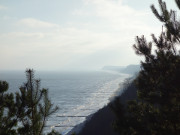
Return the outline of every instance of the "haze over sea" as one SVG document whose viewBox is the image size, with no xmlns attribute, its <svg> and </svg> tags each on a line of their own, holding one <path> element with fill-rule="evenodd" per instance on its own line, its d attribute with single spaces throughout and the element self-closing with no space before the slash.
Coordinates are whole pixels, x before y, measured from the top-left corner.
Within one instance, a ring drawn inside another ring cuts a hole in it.
<svg viewBox="0 0 180 135">
<path fill-rule="evenodd" d="M 49 96 L 52 102 L 60 108 L 57 112 L 50 117 L 47 122 L 47 127 L 46 132 L 53 128 L 59 131 L 63 134 L 65 134 L 78 124 L 83 122 L 87 118 L 85 117 L 92 114 L 101 108 L 108 103 L 110 98 L 114 95 L 115 91 L 119 88 L 119 84 L 128 76 L 123 74 L 112 72 L 98 71 L 76 72 L 54 72 L 46 71 L 48 72 L 37 71 L 35 74 L 35 79 L 41 79 L 41 88 L 49 88 Z M 26 81 L 26 77 L 24 72 L 16 71 L 0 71 L 0 80 L 6 80 L 9 84 L 9 92 L 14 92 L 19 91 L 19 87 Z"/>
</svg>

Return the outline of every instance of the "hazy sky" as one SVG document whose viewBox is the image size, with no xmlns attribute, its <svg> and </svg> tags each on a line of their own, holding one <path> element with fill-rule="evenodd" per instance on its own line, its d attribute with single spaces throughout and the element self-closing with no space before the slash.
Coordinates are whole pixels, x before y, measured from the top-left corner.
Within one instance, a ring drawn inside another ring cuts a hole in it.
<svg viewBox="0 0 180 135">
<path fill-rule="evenodd" d="M 150 7 L 151 3 L 157 5 L 158 0 L 0 0 L 0 70 L 24 70 L 27 68 L 33 68 L 36 70 L 60 70 L 65 69 L 69 70 L 74 69 L 84 70 L 89 69 L 99 69 L 106 65 L 124 66 L 130 64 L 138 64 L 140 60 L 140 57 L 135 55 L 132 46 L 135 42 L 135 36 L 145 35 L 149 40 L 152 33 L 158 34 L 161 30 L 162 25 L 151 12 Z M 173 2 L 168 4 L 170 8 L 174 7 L 174 1 L 170 0 L 165 0 L 168 2 Z"/>
</svg>

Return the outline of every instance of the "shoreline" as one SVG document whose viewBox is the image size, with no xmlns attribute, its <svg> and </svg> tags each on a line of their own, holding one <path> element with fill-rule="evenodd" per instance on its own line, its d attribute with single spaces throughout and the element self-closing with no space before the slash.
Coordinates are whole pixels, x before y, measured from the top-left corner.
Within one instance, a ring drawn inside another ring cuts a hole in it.
<svg viewBox="0 0 180 135">
<path fill-rule="evenodd" d="M 79 135 L 80 132 L 85 128 L 86 128 L 87 124 L 91 121 L 95 121 L 93 120 L 97 118 L 97 114 L 102 113 L 104 114 L 109 113 L 112 117 L 113 113 L 112 115 L 113 112 L 110 109 L 109 104 L 111 104 L 114 100 L 115 98 L 120 96 L 122 93 L 124 88 L 123 87 L 123 81 L 130 77 L 132 75 L 126 74 L 118 73 L 123 76 L 124 76 L 124 79 L 121 81 L 120 81 L 118 85 L 119 85 L 117 89 L 114 91 L 113 95 L 110 96 L 108 100 L 109 100 L 106 105 L 105 105 L 101 108 L 98 109 L 98 110 L 86 117 L 85 116 L 85 120 L 81 123 L 78 124 L 69 131 L 68 130 L 65 134 L 64 132 L 63 135 L 72 135 L 70 134 L 75 133 Z M 114 118 L 116 116 L 113 116 L 113 120 Z M 117 72 L 113 72 L 116 73 L 117 75 Z"/>
<path fill-rule="evenodd" d="M 85 135 L 83 134 L 90 135 L 94 135 L 98 134 L 109 135 L 109 134 L 114 135 L 119 135 L 117 134 L 116 134 L 111 126 L 113 125 L 111 124 L 115 119 L 115 115 L 109 106 L 110 102 L 109 104 L 100 109 L 96 112 L 95 113 L 88 116 L 85 121 L 75 126 L 71 131 L 64 135 L 71 135 L 72 133 L 76 133 L 76 135 Z M 102 130 L 103 128 L 104 132 L 102 134 Z M 98 133 L 95 133 L 96 132 Z"/>
<path fill-rule="evenodd" d="M 64 135 L 71 135 L 72 133 L 76 133 L 76 135 L 101 135 L 99 134 L 106 135 L 119 135 L 114 131 L 113 127 L 113 123 L 116 119 L 116 115 L 115 114 L 110 106 L 111 105 L 115 103 L 114 101 L 117 99 L 120 99 L 123 104 L 125 105 L 128 100 L 131 100 L 136 99 L 136 95 L 137 89 L 136 89 L 134 84 L 132 82 L 128 87 L 122 88 L 118 88 L 123 92 L 118 94 L 121 94 L 119 95 L 114 96 L 114 100 L 113 98 L 107 105 L 100 109 L 96 112 L 87 117 L 85 121 L 84 122 L 79 124 L 72 129 L 71 131 Z"/>
<path fill-rule="evenodd" d="M 87 122 L 90 121 L 94 114 L 98 112 L 99 110 L 98 111 L 92 114 L 91 114 L 85 118 L 85 122 L 84 120 L 83 122 L 78 124 L 74 127 L 68 132 L 63 135 L 72 135 L 70 134 L 74 133 L 78 134 L 84 127 Z"/>
<path fill-rule="evenodd" d="M 106 103 L 108 104 L 104 106 L 92 114 L 91 114 L 85 118 L 85 121 L 81 122 L 83 123 L 78 124 L 74 127 L 68 132 L 63 135 L 72 135 L 73 133 L 77 133 L 75 134 L 79 135 L 80 132 L 82 132 L 82 130 L 88 127 L 89 127 L 89 123 L 97 123 L 100 121 L 97 122 L 96 119 L 102 119 L 103 116 L 107 116 L 105 114 L 109 114 L 108 116 L 111 116 L 107 119 L 111 119 L 112 123 L 115 118 L 115 116 L 112 111 L 110 107 L 110 105 L 114 100 L 116 98 L 121 96 L 123 89 L 124 88 L 120 87 L 115 91 L 115 95 L 113 97 L 110 97 L 110 99 L 108 103 Z M 114 133 L 114 134 L 110 133 L 113 135 L 117 135 Z M 117 93 L 120 95 L 116 95 Z"/>
</svg>

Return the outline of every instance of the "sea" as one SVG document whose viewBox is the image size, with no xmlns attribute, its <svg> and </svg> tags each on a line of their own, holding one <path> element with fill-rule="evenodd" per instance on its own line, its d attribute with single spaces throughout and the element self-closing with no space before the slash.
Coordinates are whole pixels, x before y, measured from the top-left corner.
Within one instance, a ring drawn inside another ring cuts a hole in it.
<svg viewBox="0 0 180 135">
<path fill-rule="evenodd" d="M 45 132 L 49 132 L 53 129 L 59 132 L 63 135 L 67 134 L 69 131 L 77 125 L 85 121 L 87 117 L 91 115 L 96 112 L 104 106 L 108 104 L 110 100 L 117 92 L 118 89 L 119 91 L 123 80 L 129 76 L 125 74 L 121 74 L 117 72 L 101 71 L 81 71 L 83 72 L 77 71 L 35 71 L 35 79 L 41 79 L 41 88 L 47 88 L 49 92 L 49 97 L 54 105 L 59 107 L 59 110 L 48 118 L 46 124 Z M 0 80 L 6 80 L 9 84 L 9 92 L 15 92 L 19 91 L 19 87 L 23 85 L 26 81 L 25 71 L 0 71 Z"/>
</svg>

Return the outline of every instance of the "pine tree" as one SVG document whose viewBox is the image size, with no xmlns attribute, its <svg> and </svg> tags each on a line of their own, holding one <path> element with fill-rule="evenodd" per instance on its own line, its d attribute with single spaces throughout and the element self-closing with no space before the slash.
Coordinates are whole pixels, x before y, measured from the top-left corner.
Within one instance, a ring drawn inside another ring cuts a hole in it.
<svg viewBox="0 0 180 135">
<path fill-rule="evenodd" d="M 53 107 L 53 105 L 50 100 L 48 96 L 48 90 L 46 89 L 40 89 L 40 80 L 35 80 L 34 77 L 34 71 L 30 69 L 26 70 L 27 81 L 24 85 L 20 87 L 20 93 L 16 93 L 16 104 L 18 108 L 18 116 L 21 127 L 18 128 L 18 133 L 21 135 L 25 135 L 23 134 L 30 135 L 41 135 L 43 134 L 43 130 L 46 124 L 46 121 L 47 119 L 50 115 L 58 110 L 58 107 Z"/>
<path fill-rule="evenodd" d="M 16 118 L 17 109 L 15 105 L 14 99 L 14 95 L 11 93 L 7 93 L 8 88 L 9 86 L 7 82 L 5 81 L 0 81 L 0 135 L 16 135 L 17 131 L 13 128 L 16 127 L 17 123 L 17 116 Z"/>
<path fill-rule="evenodd" d="M 180 42 L 180 23 L 176 17 L 176 12 L 172 10 L 168 11 L 166 7 L 166 3 L 161 0 L 159 0 L 160 9 L 162 10 L 160 15 L 154 6 L 154 5 L 150 6 L 153 12 L 160 21 L 164 22 L 166 30 L 162 32 L 158 39 L 154 36 L 156 35 L 152 35 L 152 42 L 147 42 L 144 36 L 140 37 L 136 37 L 136 44 L 133 46 L 137 55 L 141 55 L 145 57 L 145 61 L 141 63 L 141 70 L 138 76 L 135 81 L 138 92 L 137 91 L 138 100 L 130 101 L 128 102 L 128 106 L 124 110 L 124 115 L 121 114 L 123 118 L 117 120 L 116 125 L 116 129 L 121 135 L 125 134 L 138 135 L 173 135 L 180 135 L 180 52 L 178 52 L 178 46 Z M 176 0 L 176 4 L 180 10 L 180 1 Z M 152 46 L 154 46 L 155 50 L 153 53 Z"/>
<path fill-rule="evenodd" d="M 15 97 L 13 93 L 8 93 L 7 91 L 9 86 L 7 82 L 5 81 L 0 81 L 0 135 L 42 135 L 45 127 L 47 118 L 53 113 L 57 111 L 59 107 L 53 107 L 53 105 L 50 100 L 48 96 L 48 90 L 46 89 L 40 89 L 40 80 L 35 80 L 34 77 L 34 71 L 30 69 L 28 69 L 27 71 L 26 69 L 27 82 L 23 84 L 20 88 L 20 92 L 16 92 Z M 48 134 L 53 134 L 60 135 L 57 131 L 52 131 Z"/>
</svg>

